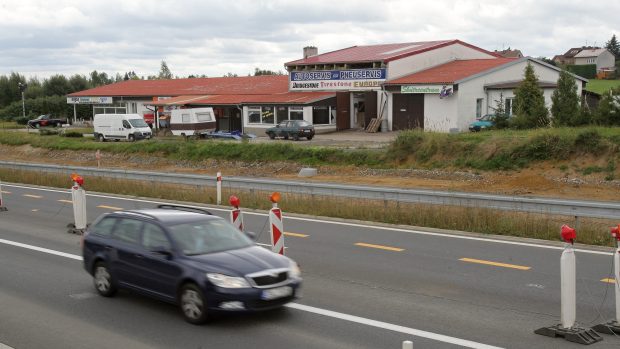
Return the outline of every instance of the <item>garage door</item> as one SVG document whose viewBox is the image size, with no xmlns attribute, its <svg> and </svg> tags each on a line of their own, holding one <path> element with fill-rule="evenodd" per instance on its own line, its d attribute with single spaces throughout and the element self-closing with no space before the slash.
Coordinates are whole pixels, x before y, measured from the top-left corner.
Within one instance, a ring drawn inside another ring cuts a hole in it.
<svg viewBox="0 0 620 349">
<path fill-rule="evenodd" d="M 418 128 L 424 129 L 424 94 L 393 94 L 393 117 L 392 130 L 404 130 Z"/>
</svg>

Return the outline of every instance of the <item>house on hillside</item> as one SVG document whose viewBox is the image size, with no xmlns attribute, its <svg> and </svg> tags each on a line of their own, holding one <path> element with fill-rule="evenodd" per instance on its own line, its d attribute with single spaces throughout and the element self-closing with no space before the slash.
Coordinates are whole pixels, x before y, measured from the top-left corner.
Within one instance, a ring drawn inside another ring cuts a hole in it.
<svg viewBox="0 0 620 349">
<path fill-rule="evenodd" d="M 605 48 L 586 46 L 579 48 L 572 48 L 562 55 L 557 55 L 552 59 L 557 63 L 563 65 L 589 65 L 591 64 L 596 65 L 596 69 L 597 73 L 603 71 L 611 69 L 613 72 L 615 65 L 615 56 Z"/>
<path fill-rule="evenodd" d="M 597 73 L 605 71 L 615 71 L 615 57 L 610 51 L 605 48 L 593 48 L 591 49 L 585 49 L 575 55 L 575 65 L 595 64 Z"/>
<path fill-rule="evenodd" d="M 516 49 L 513 50 L 513 49 L 508 48 L 508 49 L 500 51 L 495 50 L 494 52 L 499 55 L 505 58 L 523 58 L 524 56 L 520 50 Z"/>
</svg>

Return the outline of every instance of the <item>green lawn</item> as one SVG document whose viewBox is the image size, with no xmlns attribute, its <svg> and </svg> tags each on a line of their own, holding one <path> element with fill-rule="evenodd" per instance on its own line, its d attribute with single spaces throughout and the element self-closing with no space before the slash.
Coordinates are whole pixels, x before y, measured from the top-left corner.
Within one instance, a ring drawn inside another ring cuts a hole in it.
<svg viewBox="0 0 620 349">
<path fill-rule="evenodd" d="M 612 88 L 619 87 L 620 85 L 620 80 L 602 80 L 590 79 L 586 86 L 586 90 L 600 94 L 604 93 Z"/>
</svg>

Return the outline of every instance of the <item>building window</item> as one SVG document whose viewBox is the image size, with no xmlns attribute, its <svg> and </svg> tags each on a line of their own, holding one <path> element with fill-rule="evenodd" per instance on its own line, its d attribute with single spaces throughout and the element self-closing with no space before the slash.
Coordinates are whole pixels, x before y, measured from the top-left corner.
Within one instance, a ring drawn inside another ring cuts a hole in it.
<svg viewBox="0 0 620 349">
<path fill-rule="evenodd" d="M 330 124 L 330 107 L 328 106 L 314 106 L 313 109 L 313 124 L 317 125 L 326 124 Z"/>
<path fill-rule="evenodd" d="M 289 107 L 289 119 L 292 120 L 303 120 L 303 107 Z"/>
<path fill-rule="evenodd" d="M 186 114 L 182 114 L 181 117 L 182 119 L 182 123 L 190 123 L 190 114 L 188 113 Z"/>
<path fill-rule="evenodd" d="M 262 123 L 261 122 L 261 108 L 259 107 L 249 107 L 248 110 L 248 115 L 249 123 L 258 124 Z"/>
<path fill-rule="evenodd" d="M 506 98 L 505 101 L 505 111 L 506 115 L 511 116 L 513 115 L 513 102 L 514 98 Z"/>
<path fill-rule="evenodd" d="M 96 114 L 126 114 L 127 112 L 127 107 L 125 103 L 126 102 L 115 102 L 114 104 L 106 105 L 94 105 L 93 108 L 93 113 Z"/>
<path fill-rule="evenodd" d="M 264 124 L 274 124 L 274 107 L 268 106 L 264 107 L 262 107 L 262 111 L 261 116 L 263 125 Z"/>
<path fill-rule="evenodd" d="M 482 98 L 478 98 L 477 100 L 476 98 L 476 118 L 480 118 L 482 115 L 482 106 L 483 100 Z"/>
</svg>

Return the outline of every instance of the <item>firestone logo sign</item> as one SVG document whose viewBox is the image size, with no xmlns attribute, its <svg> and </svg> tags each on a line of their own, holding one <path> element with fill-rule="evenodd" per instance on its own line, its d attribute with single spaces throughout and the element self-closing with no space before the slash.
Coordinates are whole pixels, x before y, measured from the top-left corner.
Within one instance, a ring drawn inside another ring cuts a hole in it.
<svg viewBox="0 0 620 349">
<path fill-rule="evenodd" d="M 368 90 L 379 89 L 381 84 L 386 79 L 386 69 L 366 69 L 344 70 L 320 71 L 299 71 L 291 72 L 290 77 L 290 90 L 297 90 Z"/>
</svg>

